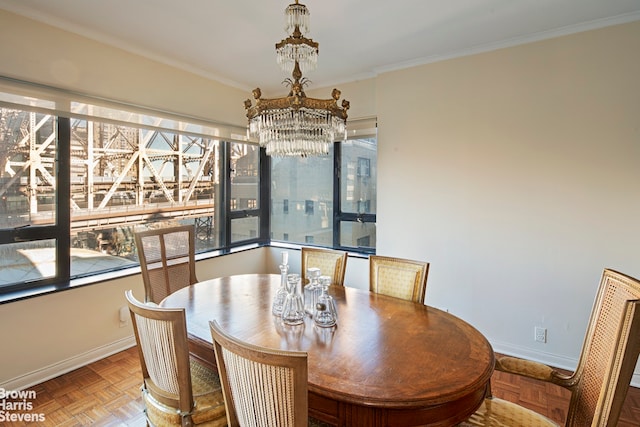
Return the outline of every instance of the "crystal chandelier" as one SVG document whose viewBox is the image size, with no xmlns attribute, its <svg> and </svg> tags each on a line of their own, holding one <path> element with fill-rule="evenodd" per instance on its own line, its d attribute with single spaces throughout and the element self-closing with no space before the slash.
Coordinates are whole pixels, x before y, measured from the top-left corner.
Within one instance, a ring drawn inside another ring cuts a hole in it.
<svg viewBox="0 0 640 427">
<path fill-rule="evenodd" d="M 304 87 L 309 83 L 308 79 L 302 77 L 302 72 L 316 69 L 319 44 L 304 36 L 309 32 L 309 12 L 306 6 L 296 1 L 285 9 L 285 30 L 290 36 L 276 44 L 277 62 L 284 72 L 292 73 L 292 78 L 287 78 L 284 82 L 291 90 L 285 98 L 264 99 L 258 87 L 252 92 L 256 102 L 254 106 L 249 98 L 244 103 L 248 120 L 248 133 L 250 137 L 258 139 L 260 146 L 265 147 L 267 156 L 317 156 L 328 155 L 329 149 L 335 140 L 346 140 L 346 124 L 349 102 L 343 99 L 341 108 L 337 103 L 341 94 L 339 90 L 333 89 L 331 99 L 317 99 L 305 97 Z"/>
</svg>

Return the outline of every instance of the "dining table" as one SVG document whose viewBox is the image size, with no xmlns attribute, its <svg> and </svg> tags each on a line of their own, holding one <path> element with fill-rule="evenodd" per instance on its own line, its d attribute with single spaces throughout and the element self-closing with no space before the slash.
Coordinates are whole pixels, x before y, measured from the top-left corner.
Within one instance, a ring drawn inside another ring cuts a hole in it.
<svg viewBox="0 0 640 427">
<path fill-rule="evenodd" d="M 488 391 L 495 362 L 494 352 L 488 340 L 475 328 L 463 320 L 447 312 L 430 306 L 347 286 L 330 286 L 328 292 L 335 299 L 338 315 L 337 325 L 328 328 L 317 326 L 309 314 L 301 325 L 288 325 L 272 313 L 272 301 L 281 281 L 280 274 L 241 274 L 202 281 L 172 293 L 160 303 L 161 307 L 185 309 L 190 353 L 204 363 L 216 366 L 209 321 L 216 320 L 225 332 L 247 343 L 273 349 L 303 351 L 308 353 L 308 393 L 309 415 L 328 424 L 342 427 L 375 426 L 453 426 L 469 417 L 480 406 Z"/>
</svg>

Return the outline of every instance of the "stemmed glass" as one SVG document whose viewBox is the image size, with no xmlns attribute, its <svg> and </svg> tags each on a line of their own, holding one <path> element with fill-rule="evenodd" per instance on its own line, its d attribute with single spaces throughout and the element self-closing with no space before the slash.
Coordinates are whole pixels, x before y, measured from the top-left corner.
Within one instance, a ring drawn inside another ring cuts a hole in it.
<svg viewBox="0 0 640 427">
<path fill-rule="evenodd" d="M 304 303 L 302 297 L 298 291 L 298 285 L 300 281 L 300 276 L 297 274 L 288 274 L 288 292 L 285 299 L 282 314 L 282 320 L 285 324 L 292 325 L 298 325 L 304 322 L 305 310 Z"/>
<path fill-rule="evenodd" d="M 331 278 L 327 276 L 321 276 L 319 279 L 319 285 L 321 288 L 321 293 L 316 302 L 314 316 L 315 324 L 321 327 L 331 327 L 335 325 L 337 321 L 337 310 L 334 299 L 328 294 L 328 288 L 331 283 Z"/>
</svg>

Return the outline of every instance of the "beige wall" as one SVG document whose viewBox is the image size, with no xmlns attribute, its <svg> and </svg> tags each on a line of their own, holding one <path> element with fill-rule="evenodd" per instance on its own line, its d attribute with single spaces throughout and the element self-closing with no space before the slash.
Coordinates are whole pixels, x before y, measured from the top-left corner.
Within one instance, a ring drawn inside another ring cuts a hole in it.
<svg viewBox="0 0 640 427">
<path fill-rule="evenodd" d="M 134 104 L 228 124 L 246 126 L 246 119 L 243 101 L 248 97 L 248 92 L 221 84 L 205 78 L 134 55 L 123 50 L 85 39 L 70 33 L 0 10 L 0 31 L 2 35 L 0 46 L 0 75 L 76 91 L 86 94 Z"/>
<path fill-rule="evenodd" d="M 131 288 L 137 297 L 143 298 L 144 294 L 141 276 L 138 275 L 89 286 L 82 287 L 7 304 L 0 305 L 0 335 L 4 343 L 0 356 L 0 387 L 14 389 L 18 386 L 32 385 L 41 379 L 54 376 L 68 367 L 75 367 L 81 362 L 103 357 L 107 353 L 123 349 L 133 344 L 130 322 L 124 327 L 120 328 L 119 313 L 120 307 L 125 306 L 124 292 Z"/>
<path fill-rule="evenodd" d="M 128 347 L 134 344 L 130 321 L 121 326 L 119 315 L 120 308 L 127 305 L 123 293 L 131 288 L 137 298 L 144 299 L 144 290 L 140 273 L 130 276 L 11 303 L 0 305 L 0 335 L 4 344 L 0 353 L 0 387 L 11 390 L 35 384 L 64 372 Z M 268 257 L 268 248 L 244 251 L 198 262 L 196 272 L 200 280 L 242 273 L 259 273 L 269 271 L 266 261 Z"/>
<path fill-rule="evenodd" d="M 447 309 L 478 327 L 498 350 L 534 357 L 565 367 L 575 366 L 602 268 L 610 267 L 640 278 L 640 121 L 640 22 L 636 22 L 384 74 L 377 79 L 378 147 L 378 253 L 430 260 L 431 264 L 426 303 Z M 534 342 L 534 326 L 548 327 L 548 344 Z"/>
<path fill-rule="evenodd" d="M 334 85 L 330 87 L 320 88 L 311 88 L 306 91 L 307 96 L 323 99 L 329 99 L 331 96 L 331 90 L 335 87 L 341 91 L 340 105 L 343 99 L 350 101 L 350 107 L 348 111 L 349 120 L 357 120 L 363 118 L 370 118 L 376 116 L 376 83 L 374 79 L 370 79 Z"/>
<path fill-rule="evenodd" d="M 351 103 L 350 118 L 377 115 L 379 128 L 378 185 L 378 253 L 431 261 L 426 303 L 448 310 L 474 324 L 490 339 L 496 350 L 531 357 L 563 367 L 575 366 L 600 273 L 609 266 L 640 278 L 637 244 L 640 239 L 640 129 L 637 122 L 640 115 L 640 22 L 636 22 L 379 75 L 376 79 L 337 85 Z M 38 82 L 161 109 L 241 125 L 245 123 L 242 103 L 247 93 L 0 11 L 0 27 L 4 41 L 0 45 L 0 75 Z M 69 291 L 0 306 L 0 335 L 6 344 L 0 354 L 0 384 L 26 384 L 41 371 L 46 374 L 124 344 L 130 335 L 116 321 L 124 290 L 133 287 L 142 290 L 138 275 Z M 197 269 L 203 278 L 273 268 L 274 250 L 240 252 L 220 261 L 200 262 Z M 366 263 L 350 260 L 346 280 L 361 288 L 367 284 Z M 548 327 L 548 344 L 533 342 L 533 326 Z M 325 89 L 314 89 L 309 96 L 327 97 Z M 80 316 L 72 315 L 77 306 L 83 306 Z"/>
</svg>

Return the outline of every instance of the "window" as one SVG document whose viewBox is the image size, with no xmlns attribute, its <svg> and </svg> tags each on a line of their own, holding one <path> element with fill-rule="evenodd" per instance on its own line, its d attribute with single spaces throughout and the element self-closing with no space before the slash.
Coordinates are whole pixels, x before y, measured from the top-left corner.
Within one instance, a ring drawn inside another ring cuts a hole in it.
<svg viewBox="0 0 640 427">
<path fill-rule="evenodd" d="M 370 252 L 375 250 L 375 203 L 376 138 L 360 137 L 359 131 L 351 131 L 357 138 L 333 145 L 329 157 L 301 158 L 271 158 L 255 145 L 236 140 L 234 135 L 245 135 L 245 129 L 208 124 L 196 124 L 179 117 L 118 104 L 14 80 L 7 82 L 0 77 L 0 250 L 3 254 L 0 264 L 0 299 L 13 299 L 17 292 L 37 293 L 47 289 L 66 289 L 74 279 L 138 265 L 133 233 L 141 227 L 175 223 L 192 223 L 196 227 L 197 251 L 224 250 L 249 243 L 268 243 L 271 236 L 285 241 Z"/>
<path fill-rule="evenodd" d="M 230 219 L 230 225 L 225 239 L 232 244 L 245 243 L 258 240 L 260 236 L 266 236 L 268 232 L 266 224 L 263 220 L 266 216 L 261 213 L 259 200 L 267 198 L 260 188 L 261 177 L 259 172 L 261 160 L 260 150 L 257 146 L 243 143 L 229 143 L 227 147 L 225 158 L 230 172 L 229 187 L 228 192 L 232 200 L 239 200 L 239 204 L 232 204 L 226 216 Z"/>
<path fill-rule="evenodd" d="M 375 249 L 376 237 L 375 217 L 376 211 L 376 138 L 363 138 L 350 140 L 342 144 L 341 169 L 348 171 L 357 171 L 357 173 L 350 173 L 342 176 L 340 198 L 340 204 L 341 210 L 338 216 L 340 247 L 353 248 L 358 248 L 363 251 Z"/>
<path fill-rule="evenodd" d="M 358 167 L 358 174 L 357 172 L 358 177 L 370 177 L 370 159 L 368 158 L 358 157 L 357 161 Z"/>
<path fill-rule="evenodd" d="M 376 231 L 375 227 L 376 213 L 376 137 L 362 137 L 335 144 L 328 157 L 286 158 L 272 158 L 271 163 L 271 196 L 273 205 L 283 204 L 287 208 L 272 210 L 270 214 L 273 236 L 287 236 L 283 239 L 293 242 L 309 244 L 311 238 L 315 245 L 353 250 L 368 253 L 375 252 Z M 290 205 L 298 208 L 288 209 Z"/>
<path fill-rule="evenodd" d="M 169 118 L 98 106 L 68 100 L 69 110 L 60 115 L 53 102 L 0 91 L 0 250 L 4 254 L 1 262 L 0 295 L 20 291 L 36 292 L 51 284 L 62 290 L 73 279 L 138 265 L 133 234 L 137 229 L 164 224 L 195 224 L 197 252 L 230 247 L 248 242 L 268 242 L 268 231 L 260 202 L 267 199 L 269 193 L 260 189 L 261 169 L 265 157 L 255 145 L 218 139 L 219 131 Z"/>
<path fill-rule="evenodd" d="M 314 213 L 314 204 L 313 200 L 305 200 L 305 214 L 308 215 L 313 215 Z"/>
</svg>

